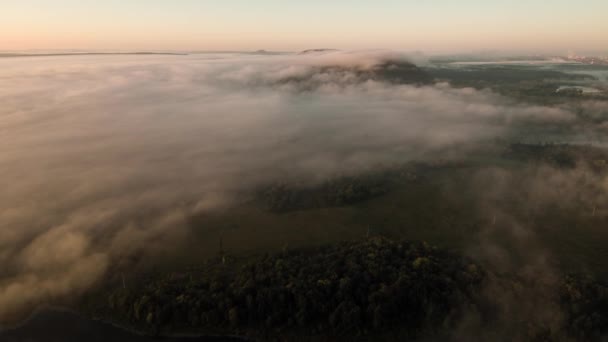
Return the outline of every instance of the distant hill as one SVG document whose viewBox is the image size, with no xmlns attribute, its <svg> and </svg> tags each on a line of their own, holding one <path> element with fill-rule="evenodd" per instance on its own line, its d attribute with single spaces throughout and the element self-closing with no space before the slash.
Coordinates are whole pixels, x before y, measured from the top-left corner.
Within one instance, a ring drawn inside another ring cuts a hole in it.
<svg viewBox="0 0 608 342">
<path fill-rule="evenodd" d="M 263 50 L 265 49 L 262 49 L 251 52 L 246 53 L 248 54 L 259 55 L 282 55 L 287 53 L 285 52 L 273 51 Z"/>
<path fill-rule="evenodd" d="M 183 56 L 188 55 L 188 53 L 168 52 L 157 52 L 137 51 L 135 52 L 72 52 L 50 53 L 0 53 L 0 58 L 21 57 L 48 57 L 71 56 L 108 56 L 119 55 L 117 56 L 126 55 L 162 55 L 179 56 Z"/>
<path fill-rule="evenodd" d="M 300 55 L 317 54 L 321 54 L 325 53 L 336 52 L 340 50 L 334 49 L 321 48 L 319 49 L 312 49 L 304 50 L 298 53 Z"/>
<path fill-rule="evenodd" d="M 278 83 L 282 85 L 288 84 L 296 87 L 301 90 L 310 90 L 324 84 L 332 82 L 338 85 L 346 85 L 366 82 L 370 81 L 385 82 L 395 84 L 401 84 L 424 85 L 432 83 L 433 79 L 427 72 L 418 67 L 414 64 L 406 61 L 388 60 L 380 61 L 371 67 L 367 66 L 331 64 L 314 67 L 307 73 L 294 76 L 292 75 L 279 80 Z"/>
</svg>

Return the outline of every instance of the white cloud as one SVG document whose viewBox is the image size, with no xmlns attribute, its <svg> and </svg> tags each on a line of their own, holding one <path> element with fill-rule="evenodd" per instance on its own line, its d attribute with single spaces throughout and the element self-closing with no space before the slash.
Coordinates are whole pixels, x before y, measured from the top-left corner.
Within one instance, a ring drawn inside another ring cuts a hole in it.
<svg viewBox="0 0 608 342">
<path fill-rule="evenodd" d="M 152 246 L 161 238 L 164 244 L 184 237 L 183 220 L 198 210 L 209 210 L 229 202 L 240 192 L 281 175 L 314 181 L 339 173 L 358 172 L 377 164 L 423 158 L 455 145 L 481 142 L 505 133 L 513 123 L 569 122 L 574 118 L 568 111 L 552 108 L 518 105 L 488 92 L 452 88 L 445 84 L 418 87 L 363 80 L 348 72 L 321 72 L 319 66 L 369 68 L 384 55 L 335 53 L 317 57 L 303 56 L 258 57 L 233 56 L 211 59 L 198 56 L 178 57 L 91 56 L 1 60 L 0 71 L 0 176 L 4 183 L 0 198 L 0 289 L 0 321 L 20 309 L 45 300 L 82 291 L 102 277 L 111 261 Z"/>
</svg>

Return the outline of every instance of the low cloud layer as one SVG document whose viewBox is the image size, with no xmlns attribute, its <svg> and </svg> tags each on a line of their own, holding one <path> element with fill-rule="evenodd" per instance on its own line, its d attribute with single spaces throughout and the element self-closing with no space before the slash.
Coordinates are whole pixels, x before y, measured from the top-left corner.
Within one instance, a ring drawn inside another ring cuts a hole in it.
<svg viewBox="0 0 608 342">
<path fill-rule="evenodd" d="M 401 60 L 399 55 L 331 53 L 320 56 L 243 56 L 235 55 L 51 57 L 6 59 L 0 61 L 0 174 L 4 185 L 0 197 L 0 322 L 40 303 L 80 293 L 99 281 L 108 271 L 128 256 L 145 251 L 154 253 L 187 237 L 184 223 L 190 215 L 234 203 L 242 193 L 277 178 L 291 178 L 313 182 L 335 175 L 361 172 L 377 165 L 434 157 L 457 146 L 471 146 L 502 137 L 518 124 L 561 125 L 575 121 L 575 115 L 563 109 L 517 104 L 489 92 L 454 88 L 446 84 L 402 85 L 359 77 L 356 70 L 368 70 L 388 59 Z"/>
</svg>

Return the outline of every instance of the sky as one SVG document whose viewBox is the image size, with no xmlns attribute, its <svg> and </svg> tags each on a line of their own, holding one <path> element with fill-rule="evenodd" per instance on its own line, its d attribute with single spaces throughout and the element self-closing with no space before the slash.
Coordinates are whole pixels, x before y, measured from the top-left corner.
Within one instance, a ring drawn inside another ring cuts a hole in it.
<svg viewBox="0 0 608 342">
<path fill-rule="evenodd" d="M 479 0 L 373 0 L 315 0 L 299 1 L 275 0 L 1 0 L 0 5 L 0 50 L 61 49 L 124 50 L 272 50 L 293 51 L 310 48 L 369 49 L 380 48 L 424 51 L 457 52 L 495 50 L 546 51 L 565 52 L 569 50 L 608 52 L 608 0 L 582 0 L 576 1 L 554 0 L 517 0 L 501 1 Z"/>
</svg>

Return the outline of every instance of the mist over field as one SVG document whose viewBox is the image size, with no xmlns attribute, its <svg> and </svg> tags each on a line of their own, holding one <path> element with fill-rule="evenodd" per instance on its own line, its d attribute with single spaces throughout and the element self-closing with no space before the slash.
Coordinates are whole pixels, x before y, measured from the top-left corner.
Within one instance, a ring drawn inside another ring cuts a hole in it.
<svg viewBox="0 0 608 342">
<path fill-rule="evenodd" d="M 409 63 L 426 64 L 424 58 L 388 52 L 332 52 L 323 54 L 283 55 L 206 54 L 185 56 L 69 56 L 0 59 L 0 179 L 4 180 L 0 200 L 0 321 L 7 321 L 41 304 L 78 295 L 95 286 L 110 273 L 136 257 L 150 258 L 173 250 L 189 239 L 189 218 L 238 204 L 251 197 L 256 188 L 283 179 L 314 185 L 334 176 L 355 175 L 404 162 L 459 159 L 474 151 L 489 149 L 494 141 L 516 137 L 520 129 L 534 127 L 549 130 L 570 127 L 588 129 L 568 106 L 548 106 L 522 102 L 485 90 L 457 87 L 420 76 L 424 72 Z M 580 172 L 564 175 L 562 180 L 546 169 L 547 176 L 533 175 L 530 187 L 540 187 L 536 200 L 554 189 L 553 184 L 569 184 L 575 197 Z M 498 179 L 508 184 L 511 175 L 497 176 L 500 172 L 492 170 L 479 176 L 480 182 Z M 400 78 L 384 77 L 386 70 L 400 70 L 405 64 L 409 71 Z M 591 111 L 605 110 L 605 102 L 585 102 Z M 592 129 L 602 132 L 606 125 L 600 123 Z M 486 192 L 481 198 L 501 196 Z M 601 177 L 592 184 L 606 184 Z M 494 215 L 511 215 L 489 210 Z"/>
</svg>

